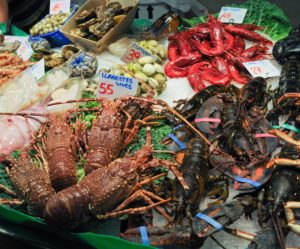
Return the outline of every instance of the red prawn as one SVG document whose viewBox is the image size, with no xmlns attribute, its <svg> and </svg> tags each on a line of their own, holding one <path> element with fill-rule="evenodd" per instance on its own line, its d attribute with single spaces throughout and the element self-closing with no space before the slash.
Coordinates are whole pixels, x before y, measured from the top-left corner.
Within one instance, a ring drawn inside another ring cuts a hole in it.
<svg viewBox="0 0 300 249">
<path fill-rule="evenodd" d="M 271 41 L 255 32 L 251 30 L 243 28 L 242 26 L 230 25 L 225 25 L 224 28 L 224 30 L 234 35 L 238 35 L 245 38 L 246 39 L 253 42 L 261 42 L 267 45 L 271 45 L 273 44 L 272 41 Z"/>
</svg>

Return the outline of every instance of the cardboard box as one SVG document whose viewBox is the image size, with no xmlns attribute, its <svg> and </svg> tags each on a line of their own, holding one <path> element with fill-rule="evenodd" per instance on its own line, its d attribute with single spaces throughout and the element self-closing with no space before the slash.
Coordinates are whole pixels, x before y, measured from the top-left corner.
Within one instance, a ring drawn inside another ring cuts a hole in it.
<svg viewBox="0 0 300 249">
<path fill-rule="evenodd" d="M 114 38 L 120 34 L 124 33 L 130 26 L 135 16 L 135 15 L 139 1 L 140 0 L 89 0 L 86 4 L 81 7 L 65 25 L 61 28 L 61 32 L 69 39 L 73 42 L 89 50 L 96 52 L 101 52 Z M 111 2 L 118 2 L 124 7 L 133 7 L 122 20 L 118 23 L 103 37 L 98 41 L 94 41 L 81 37 L 74 35 L 70 33 L 71 30 L 77 27 L 77 23 L 75 19 L 79 14 L 85 10 L 89 10 L 94 8 L 100 5 L 104 5 Z"/>
</svg>

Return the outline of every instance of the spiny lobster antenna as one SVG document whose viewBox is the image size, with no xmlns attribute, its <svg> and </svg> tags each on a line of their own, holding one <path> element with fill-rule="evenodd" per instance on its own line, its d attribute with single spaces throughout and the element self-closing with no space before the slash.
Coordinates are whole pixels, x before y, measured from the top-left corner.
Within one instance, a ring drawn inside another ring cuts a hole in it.
<svg viewBox="0 0 300 249">
<path fill-rule="evenodd" d="M 87 102 L 94 101 L 100 102 L 106 99 L 102 97 L 98 97 L 100 98 L 85 98 L 77 100 L 73 100 L 63 101 L 56 102 L 48 104 L 47 106 L 51 106 L 63 104 L 74 103 L 75 103 Z"/>
</svg>

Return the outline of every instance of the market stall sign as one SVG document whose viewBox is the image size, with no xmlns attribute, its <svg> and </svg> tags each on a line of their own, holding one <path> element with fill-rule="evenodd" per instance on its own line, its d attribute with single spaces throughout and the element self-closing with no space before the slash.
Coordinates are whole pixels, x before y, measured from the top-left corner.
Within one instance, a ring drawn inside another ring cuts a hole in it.
<svg viewBox="0 0 300 249">
<path fill-rule="evenodd" d="M 221 11 L 220 11 L 218 19 L 222 22 L 225 23 L 239 23 L 237 24 L 243 23 L 243 21 L 247 11 L 247 9 L 230 7 L 222 7 Z"/>
<path fill-rule="evenodd" d="M 32 55 L 33 53 L 33 51 L 27 39 L 23 41 L 22 41 L 20 46 L 19 47 L 16 51 L 16 54 L 24 61 L 28 60 Z"/>
<path fill-rule="evenodd" d="M 151 56 L 155 58 L 156 60 L 156 57 L 152 54 L 147 51 L 143 48 L 138 45 L 139 44 L 133 43 L 128 48 L 126 52 L 121 59 L 123 61 L 126 63 L 128 63 L 137 60 L 142 57 L 147 56 Z"/>
<path fill-rule="evenodd" d="M 128 95 L 133 96 L 136 94 L 138 85 L 138 81 L 137 79 L 123 76 L 115 75 L 107 73 L 101 72 L 100 75 L 99 83 L 97 87 L 97 97 L 104 97 L 110 99 L 115 99 L 120 97 L 124 95 Z"/>
<path fill-rule="evenodd" d="M 70 13 L 71 0 L 50 0 L 50 9 L 49 13 L 52 14 L 58 14 L 62 12 L 63 13 Z"/>
<path fill-rule="evenodd" d="M 267 78 L 280 76 L 280 71 L 268 60 L 263 60 L 259 61 L 245 62 L 243 64 L 249 72 L 253 77 L 260 77 Z"/>
<path fill-rule="evenodd" d="M 38 80 L 44 76 L 45 74 L 45 62 L 44 58 L 42 59 L 38 62 L 29 68 L 29 69 L 31 73 L 35 78 L 37 80 Z"/>
</svg>

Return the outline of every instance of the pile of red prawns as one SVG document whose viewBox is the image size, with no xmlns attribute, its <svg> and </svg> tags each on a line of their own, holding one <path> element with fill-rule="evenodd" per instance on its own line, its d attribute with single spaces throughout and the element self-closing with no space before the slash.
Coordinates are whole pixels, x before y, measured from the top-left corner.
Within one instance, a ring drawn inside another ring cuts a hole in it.
<svg viewBox="0 0 300 249">
<path fill-rule="evenodd" d="M 206 87 L 205 82 L 212 84 L 217 84 L 228 85 L 233 80 L 241 84 L 247 83 L 251 78 L 242 64 L 246 62 L 266 59 L 270 56 L 269 51 L 269 47 L 273 42 L 257 33 L 256 30 L 260 30 L 262 27 L 251 24 L 228 24 L 222 23 L 209 14 L 207 23 L 203 23 L 184 31 L 176 33 L 168 37 L 169 42 L 168 47 L 168 53 L 169 61 L 165 66 L 165 72 L 168 77 L 172 78 L 183 77 L 187 77 L 192 88 L 196 91 L 201 91 Z M 245 49 L 245 39 L 253 43 L 249 48 Z"/>
</svg>

